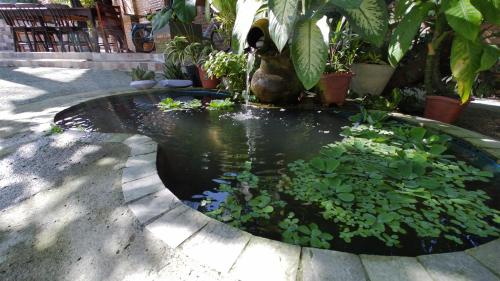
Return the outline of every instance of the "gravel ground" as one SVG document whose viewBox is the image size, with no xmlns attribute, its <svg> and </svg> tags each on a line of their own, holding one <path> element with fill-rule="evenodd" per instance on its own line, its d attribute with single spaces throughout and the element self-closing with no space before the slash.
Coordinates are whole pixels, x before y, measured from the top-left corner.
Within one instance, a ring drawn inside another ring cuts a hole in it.
<svg viewBox="0 0 500 281">
<path fill-rule="evenodd" d="M 121 175 L 128 153 L 128 147 L 119 142 L 127 135 L 113 136 L 102 134 L 88 134 L 84 135 L 68 132 L 57 135 L 47 135 L 53 115 L 60 110 L 60 105 L 85 97 L 102 95 L 102 90 L 107 91 L 128 85 L 129 78 L 122 72 L 48 68 L 0 68 L 0 280 L 210 280 L 229 280 L 217 272 L 203 266 L 159 242 L 140 226 L 133 215 L 124 204 L 121 189 Z"/>
</svg>

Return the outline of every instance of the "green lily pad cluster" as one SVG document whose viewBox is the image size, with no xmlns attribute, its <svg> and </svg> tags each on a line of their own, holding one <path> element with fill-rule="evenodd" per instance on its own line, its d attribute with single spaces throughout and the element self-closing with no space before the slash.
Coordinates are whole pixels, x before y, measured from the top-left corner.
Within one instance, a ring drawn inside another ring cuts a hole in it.
<svg viewBox="0 0 500 281">
<path fill-rule="evenodd" d="M 231 109 L 233 108 L 235 103 L 228 98 L 227 98 L 223 100 L 211 100 L 207 107 L 208 110 L 224 110 Z"/>
<path fill-rule="evenodd" d="M 343 133 L 346 137 L 343 141 L 328 145 L 320 151 L 320 155 L 309 161 L 299 160 L 289 165 L 291 173 L 281 181 L 280 186 L 283 192 L 292 196 L 299 201 L 320 207 L 322 216 L 339 227 L 339 237 L 349 243 L 353 237 L 376 237 L 389 246 L 399 245 L 401 236 L 411 231 L 416 233 L 418 237 L 434 238 L 443 237 L 462 245 L 462 234 L 470 234 L 482 237 L 499 236 L 499 229 L 494 225 L 500 223 L 500 212 L 487 206 L 486 201 L 490 199 L 483 190 L 468 190 L 464 184 L 471 181 L 488 181 L 493 174 L 470 166 L 450 155 L 446 155 L 448 136 L 433 134 L 426 129 L 393 122 L 378 123 L 373 121 L 372 124 L 364 124 L 346 128 Z"/>
<path fill-rule="evenodd" d="M 306 246 L 311 246 L 317 248 L 329 249 L 331 244 L 328 242 L 334 238 L 331 234 L 324 232 L 320 230 L 317 224 L 313 223 L 306 225 L 299 225 L 299 219 L 295 217 L 295 215 L 292 211 L 286 218 L 279 223 L 279 227 L 283 230 L 282 235 L 283 241 L 292 244 Z"/>
<path fill-rule="evenodd" d="M 171 98 L 164 98 L 158 105 L 158 107 L 164 111 L 181 110 L 185 110 L 201 108 L 202 104 L 200 100 L 196 99 L 192 99 L 192 100 L 186 102 L 182 101 L 178 101 Z"/>
<path fill-rule="evenodd" d="M 251 173 L 251 164 L 247 163 L 246 169 L 233 179 L 235 184 L 221 184 L 219 190 L 229 193 L 226 199 L 217 209 L 207 212 L 210 216 L 245 230 L 249 225 L 265 227 L 280 231 L 283 241 L 298 245 L 329 249 L 334 236 L 348 243 L 355 238 L 377 238 L 391 248 L 400 246 L 402 237 L 408 234 L 424 238 L 445 238 L 457 244 L 462 244 L 465 235 L 484 237 L 499 237 L 500 212 L 488 206 L 487 201 L 491 199 L 483 190 L 474 190 L 466 187 L 466 183 L 476 181 L 488 182 L 493 175 L 489 172 L 475 168 L 447 153 L 450 136 L 432 133 L 424 128 L 387 120 L 386 113 L 361 111 L 362 113 L 353 117 L 354 125 L 344 128 L 342 133 L 345 138 L 341 141 L 324 146 L 317 156 L 309 160 L 298 160 L 289 164 L 288 172 L 280 177 L 278 184 Z M 299 220 L 291 206 L 282 200 L 283 196 L 292 198 L 305 208 L 319 211 L 322 218 L 336 229 L 336 233 L 327 233 L 313 222 Z"/>
</svg>

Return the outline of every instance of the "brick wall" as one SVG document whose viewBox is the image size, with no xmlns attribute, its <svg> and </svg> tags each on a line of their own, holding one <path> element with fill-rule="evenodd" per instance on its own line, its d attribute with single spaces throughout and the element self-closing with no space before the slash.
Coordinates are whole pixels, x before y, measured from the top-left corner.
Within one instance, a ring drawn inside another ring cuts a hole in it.
<svg viewBox="0 0 500 281">
<path fill-rule="evenodd" d="M 0 51 L 12 51 L 14 50 L 14 46 L 11 33 L 10 28 L 5 22 L 3 19 L 0 19 Z"/>
</svg>

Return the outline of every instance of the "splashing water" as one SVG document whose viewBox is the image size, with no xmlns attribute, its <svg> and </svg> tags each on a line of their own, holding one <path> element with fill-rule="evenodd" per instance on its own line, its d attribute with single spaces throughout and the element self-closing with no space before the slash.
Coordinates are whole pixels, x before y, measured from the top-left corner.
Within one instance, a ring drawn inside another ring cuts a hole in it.
<svg viewBox="0 0 500 281">
<path fill-rule="evenodd" d="M 251 72 L 253 68 L 255 61 L 255 54 L 256 50 L 252 49 L 248 54 L 247 62 L 246 77 L 246 89 L 243 95 L 245 102 L 245 107 L 248 107 L 250 95 L 250 80 Z"/>
</svg>

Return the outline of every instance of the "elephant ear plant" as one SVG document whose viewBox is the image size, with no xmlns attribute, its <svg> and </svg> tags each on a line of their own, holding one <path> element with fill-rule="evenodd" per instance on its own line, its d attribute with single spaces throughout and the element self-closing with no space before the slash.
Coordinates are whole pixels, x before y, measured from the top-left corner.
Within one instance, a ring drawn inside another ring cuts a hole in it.
<svg viewBox="0 0 500 281">
<path fill-rule="evenodd" d="M 428 48 L 425 75 L 425 82 L 427 94 L 433 94 L 438 88 L 440 79 L 439 74 L 439 55 L 445 40 L 452 38 L 451 57 L 451 69 L 453 77 L 457 83 L 457 92 L 463 104 L 468 101 L 471 95 L 474 81 L 479 72 L 490 69 L 498 61 L 499 51 L 497 46 L 485 43 L 485 35 L 481 28 L 485 23 L 500 24 L 500 2 L 496 0 L 432 0 L 426 1 L 398 0 L 395 9 L 395 17 L 398 23 L 391 40 L 389 51 L 389 61 L 393 66 L 397 64 L 411 47 L 418 31 L 423 27 L 431 31 L 432 38 L 428 44 Z"/>
<path fill-rule="evenodd" d="M 194 20 L 197 14 L 196 5 L 196 0 L 171 0 L 171 5 L 167 6 L 153 16 L 152 23 L 152 31 L 153 33 L 163 28 L 172 19 L 176 19 L 183 23 L 189 24 Z"/>
<path fill-rule="evenodd" d="M 273 0 L 266 1 L 252 0 L 239 0 L 238 9 L 233 35 L 233 49 L 242 52 L 245 45 L 245 40 L 249 30 L 256 17 L 261 17 L 263 11 L 267 11 L 269 15 L 269 35 L 280 52 L 284 50 L 287 45 L 291 45 L 291 55 L 295 71 L 306 90 L 313 88 L 318 82 L 327 65 L 330 27 L 326 15 L 339 14 L 346 17 L 354 32 L 358 34 L 365 40 L 379 47 L 383 42 L 386 33 L 388 29 L 388 12 L 384 1 L 380 0 Z"/>
</svg>

